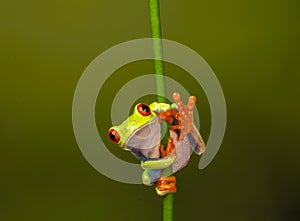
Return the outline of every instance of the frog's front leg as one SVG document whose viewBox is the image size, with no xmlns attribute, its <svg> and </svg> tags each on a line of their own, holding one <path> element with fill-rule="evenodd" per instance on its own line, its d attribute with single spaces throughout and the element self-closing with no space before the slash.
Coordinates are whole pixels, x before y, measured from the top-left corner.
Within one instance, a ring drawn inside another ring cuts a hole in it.
<svg viewBox="0 0 300 221">
<path fill-rule="evenodd" d="M 195 125 L 194 124 L 192 131 L 189 133 L 187 135 L 189 142 L 193 149 L 196 154 L 200 155 L 205 152 L 205 148 L 206 149 L 204 141 Z"/>
<path fill-rule="evenodd" d="M 173 129 L 180 129 L 180 135 L 178 140 L 182 140 L 187 136 L 190 143 L 196 153 L 200 155 L 201 154 L 205 151 L 205 144 L 198 130 L 194 124 L 193 121 L 193 110 L 195 106 L 196 98 L 197 97 L 192 96 L 189 98 L 188 103 L 187 105 L 184 105 L 181 100 L 180 95 L 177 93 L 173 93 L 173 98 L 176 103 L 178 109 L 179 115 L 179 119 L 178 117 L 179 124 L 174 127 Z"/>
</svg>

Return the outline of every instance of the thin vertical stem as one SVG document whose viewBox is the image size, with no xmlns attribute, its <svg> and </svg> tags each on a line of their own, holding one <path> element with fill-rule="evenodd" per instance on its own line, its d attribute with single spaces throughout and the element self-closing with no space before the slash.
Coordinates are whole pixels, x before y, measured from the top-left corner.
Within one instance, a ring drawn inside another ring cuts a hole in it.
<svg viewBox="0 0 300 221">
<path fill-rule="evenodd" d="M 156 85 L 158 98 L 158 102 L 167 102 L 166 98 L 165 97 L 166 93 L 165 89 L 164 70 L 164 62 L 162 61 L 163 55 L 161 36 L 161 26 L 160 19 L 159 4 L 159 0 L 150 0 L 150 11 L 151 27 L 153 42 L 153 50 L 155 59 L 154 61 L 154 65 L 156 77 Z"/>
<path fill-rule="evenodd" d="M 166 221 L 173 221 L 173 194 L 170 193 L 165 196 L 164 195 L 163 206 L 163 220 Z"/>
<path fill-rule="evenodd" d="M 163 57 L 162 43 L 161 38 L 161 26 L 160 19 L 159 0 L 149 0 L 150 6 L 150 11 L 151 27 L 153 42 L 154 61 L 154 65 L 156 77 L 156 88 L 158 97 L 157 98 L 158 102 L 167 102 L 166 96 L 165 77 Z M 167 194 L 163 200 L 163 221 L 173 221 L 173 194 Z M 167 129 L 162 142 L 165 147 L 169 136 L 169 130 Z M 163 170 L 163 175 L 167 176 L 171 174 L 171 167 Z M 166 123 L 162 126 L 166 127 Z"/>
</svg>

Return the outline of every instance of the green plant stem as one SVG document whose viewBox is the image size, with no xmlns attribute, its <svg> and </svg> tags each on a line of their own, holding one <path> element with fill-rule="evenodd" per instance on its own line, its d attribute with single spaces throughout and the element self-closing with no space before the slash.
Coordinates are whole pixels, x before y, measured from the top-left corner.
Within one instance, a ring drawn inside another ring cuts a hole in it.
<svg viewBox="0 0 300 221">
<path fill-rule="evenodd" d="M 167 101 L 166 97 L 165 76 L 164 68 L 163 55 L 161 36 L 160 10 L 159 9 L 159 0 L 149 0 L 150 6 L 150 11 L 151 27 L 153 42 L 154 61 L 154 65 L 156 77 L 156 82 L 157 98 L 158 102 L 166 103 Z M 173 194 L 168 194 L 164 196 L 163 205 L 163 221 L 173 221 Z M 169 138 L 169 130 L 167 129 L 163 139 L 162 144 L 166 147 L 168 136 Z M 170 176 L 172 171 L 171 166 L 163 171 L 163 176 Z M 165 121 L 163 127 L 168 128 Z"/>
<path fill-rule="evenodd" d="M 160 14 L 159 13 L 159 0 L 149 0 L 150 2 L 150 9 L 151 27 L 153 42 L 154 61 L 154 65 L 156 77 L 156 85 L 158 98 L 158 102 L 167 102 L 166 98 L 165 97 L 166 92 L 165 91 L 164 68 L 164 62 L 162 61 L 163 55 L 162 47 L 161 34 Z"/>
</svg>

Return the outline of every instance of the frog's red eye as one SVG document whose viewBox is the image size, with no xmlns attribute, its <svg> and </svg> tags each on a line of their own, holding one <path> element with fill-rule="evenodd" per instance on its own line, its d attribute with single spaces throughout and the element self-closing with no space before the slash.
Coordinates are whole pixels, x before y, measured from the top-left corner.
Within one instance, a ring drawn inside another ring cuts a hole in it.
<svg viewBox="0 0 300 221">
<path fill-rule="evenodd" d="M 150 107 L 146 104 L 141 103 L 141 105 L 140 103 L 137 107 L 138 112 L 142 115 L 144 116 L 148 116 L 151 115 L 151 111 Z"/>
<path fill-rule="evenodd" d="M 120 137 L 116 130 L 112 129 L 110 129 L 108 133 L 108 136 L 111 141 L 117 143 L 120 141 Z"/>
</svg>

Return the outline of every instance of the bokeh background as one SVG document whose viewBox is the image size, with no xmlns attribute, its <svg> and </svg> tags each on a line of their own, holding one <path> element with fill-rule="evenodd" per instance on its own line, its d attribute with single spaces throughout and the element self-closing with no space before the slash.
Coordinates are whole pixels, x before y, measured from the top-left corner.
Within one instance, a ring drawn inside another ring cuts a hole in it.
<svg viewBox="0 0 300 221">
<path fill-rule="evenodd" d="M 154 188 L 144 186 L 119 183 L 100 174 L 85 160 L 76 143 L 72 127 L 72 101 L 77 82 L 88 64 L 103 51 L 121 42 L 151 36 L 147 1 L 136 0 L 128 1 L 105 1 L 101 0 L 73 1 L 30 1 L 2 1 L 0 9 L 0 69 L 1 77 L 0 140 L 0 220 L 162 220 L 162 199 L 155 195 Z M 189 46 L 201 55 L 214 70 L 223 88 L 227 104 L 228 114 L 227 129 L 222 146 L 212 163 L 203 170 L 198 170 L 199 157 L 193 156 L 189 165 L 177 174 L 179 190 L 174 199 L 175 220 L 283 220 L 292 221 L 300 219 L 299 102 L 299 25 L 300 17 L 298 0 L 242 0 L 220 1 L 174 0 L 161 2 L 161 13 L 163 37 Z M 97 127 L 110 151 L 122 159 L 138 163 L 130 154 L 121 150 L 106 140 L 106 131 L 111 124 L 109 112 L 112 99 L 120 87 L 135 76 L 153 72 L 152 61 L 141 61 L 126 65 L 114 73 L 101 90 L 96 108 Z M 181 82 L 191 93 L 197 95 L 203 138 L 207 140 L 210 128 L 210 112 L 207 100 L 202 90 L 188 74 L 174 65 L 166 64 L 167 75 Z M 151 96 L 143 99 L 150 100 Z"/>
</svg>

